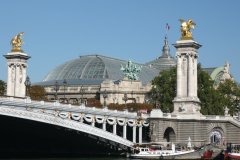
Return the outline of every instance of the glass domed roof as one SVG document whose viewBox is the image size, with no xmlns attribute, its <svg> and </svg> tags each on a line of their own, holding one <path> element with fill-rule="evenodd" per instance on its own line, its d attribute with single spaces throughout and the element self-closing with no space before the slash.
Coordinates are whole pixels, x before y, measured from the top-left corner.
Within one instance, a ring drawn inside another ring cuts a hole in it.
<svg viewBox="0 0 240 160">
<path fill-rule="evenodd" d="M 48 73 L 41 83 L 41 85 L 52 85 L 56 80 L 59 81 L 63 81 L 65 78 L 69 83 L 76 84 L 99 84 L 104 80 L 106 79 L 117 80 L 123 79 L 124 75 L 122 71 L 120 69 L 122 64 L 124 67 L 127 63 L 127 61 L 117 59 L 109 57 L 98 55 L 87 55 L 85 56 L 81 56 L 78 58 L 68 61 L 61 65 L 60 65 Z M 150 82 L 153 78 L 159 74 L 159 71 L 155 69 L 142 64 L 136 64 L 142 66 L 142 69 L 139 75 L 139 80 L 144 84 Z"/>
</svg>

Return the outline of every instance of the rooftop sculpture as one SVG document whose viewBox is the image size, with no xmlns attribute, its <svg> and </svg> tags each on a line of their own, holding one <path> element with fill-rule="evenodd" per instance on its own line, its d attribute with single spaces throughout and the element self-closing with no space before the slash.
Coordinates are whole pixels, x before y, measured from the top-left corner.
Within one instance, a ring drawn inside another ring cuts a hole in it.
<svg viewBox="0 0 240 160">
<path fill-rule="evenodd" d="M 120 71 L 121 69 L 124 73 L 124 76 L 129 80 L 137 80 L 139 79 L 138 74 L 139 73 L 140 73 L 142 66 L 135 65 L 129 60 L 125 67 L 124 68 L 121 64 L 121 68 Z"/>
<path fill-rule="evenodd" d="M 187 20 L 189 21 L 182 20 L 184 19 L 179 19 L 179 20 L 181 23 L 181 40 L 191 40 L 193 39 L 191 29 L 194 29 L 196 25 L 192 20 L 192 19 Z"/>
<path fill-rule="evenodd" d="M 15 52 L 23 52 L 23 49 L 22 51 L 21 47 L 23 43 L 23 39 L 22 41 L 21 37 L 24 33 L 25 32 L 21 32 L 19 33 L 14 37 L 12 38 L 11 42 L 10 42 L 12 46 L 12 50 L 10 51 Z"/>
</svg>

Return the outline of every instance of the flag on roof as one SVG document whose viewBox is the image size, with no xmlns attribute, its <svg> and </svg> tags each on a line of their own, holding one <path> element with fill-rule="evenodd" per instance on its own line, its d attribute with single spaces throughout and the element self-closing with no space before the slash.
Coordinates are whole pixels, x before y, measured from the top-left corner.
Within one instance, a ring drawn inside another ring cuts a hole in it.
<svg viewBox="0 0 240 160">
<path fill-rule="evenodd" d="M 169 30 L 170 28 L 169 24 L 167 22 L 166 24 L 166 29 Z"/>
</svg>

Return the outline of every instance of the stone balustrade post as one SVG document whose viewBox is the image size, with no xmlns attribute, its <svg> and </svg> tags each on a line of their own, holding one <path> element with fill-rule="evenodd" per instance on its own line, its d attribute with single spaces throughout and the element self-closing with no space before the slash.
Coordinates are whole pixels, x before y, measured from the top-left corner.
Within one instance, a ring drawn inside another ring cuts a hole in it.
<svg viewBox="0 0 240 160">
<path fill-rule="evenodd" d="M 117 123 L 114 123 L 113 126 L 113 134 L 116 135 L 117 133 Z"/>
<path fill-rule="evenodd" d="M 136 125 L 134 125 L 133 128 L 133 143 L 136 143 Z"/>
<path fill-rule="evenodd" d="M 106 130 L 106 119 L 104 117 L 104 120 L 102 124 L 102 128 L 105 132 Z"/>
<path fill-rule="evenodd" d="M 123 126 L 123 138 L 126 139 L 127 139 L 127 123 L 125 121 L 125 124 Z"/>
<path fill-rule="evenodd" d="M 93 115 L 92 120 L 91 126 L 94 127 L 95 127 L 95 115 L 94 117 Z"/>
<path fill-rule="evenodd" d="M 139 126 L 139 144 L 143 143 L 142 142 L 142 126 L 143 125 Z"/>
</svg>

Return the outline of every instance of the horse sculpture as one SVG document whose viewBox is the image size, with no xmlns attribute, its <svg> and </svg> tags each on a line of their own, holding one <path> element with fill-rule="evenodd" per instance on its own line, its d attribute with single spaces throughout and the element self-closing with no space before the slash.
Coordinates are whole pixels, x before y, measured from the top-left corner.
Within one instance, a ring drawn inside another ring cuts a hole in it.
<svg viewBox="0 0 240 160">
<path fill-rule="evenodd" d="M 12 38 L 11 42 L 10 42 L 12 46 L 12 50 L 10 51 L 15 52 L 23 52 L 21 49 L 21 47 L 23 43 L 22 38 L 21 40 L 21 36 L 25 33 L 23 32 L 21 32 L 18 34 L 13 38 Z"/>
<path fill-rule="evenodd" d="M 192 34 L 190 30 L 193 29 L 194 29 L 194 28 L 196 24 L 190 19 L 187 21 L 182 20 L 184 19 L 179 19 L 179 20 L 181 23 L 181 40 L 191 40 L 193 39 Z"/>
</svg>

